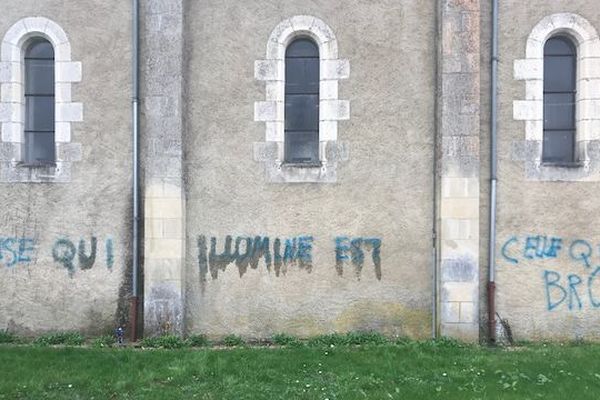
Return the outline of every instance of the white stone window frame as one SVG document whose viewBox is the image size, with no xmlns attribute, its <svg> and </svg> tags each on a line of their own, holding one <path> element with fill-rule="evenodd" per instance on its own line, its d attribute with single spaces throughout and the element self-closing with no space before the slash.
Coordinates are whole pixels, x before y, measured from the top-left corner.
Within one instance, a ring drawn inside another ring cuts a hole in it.
<svg viewBox="0 0 600 400">
<path fill-rule="evenodd" d="M 83 103 L 73 102 L 71 92 L 72 84 L 82 81 L 82 63 L 71 60 L 71 45 L 65 31 L 55 22 L 45 17 L 26 17 L 13 24 L 4 35 L 1 45 L 0 54 L 0 121 L 1 125 L 0 158 L 0 182 L 69 182 L 71 178 L 71 163 L 81 159 L 81 144 L 71 142 L 72 122 L 83 122 Z M 24 59 L 25 47 L 36 37 L 48 40 L 54 48 L 55 66 L 55 164 L 47 166 L 27 166 L 22 161 L 23 147 L 25 142 L 24 127 L 25 106 L 24 87 Z"/>
<path fill-rule="evenodd" d="M 600 41 L 596 29 L 582 16 L 571 13 L 558 13 L 544 17 L 532 30 L 527 40 L 525 58 L 514 60 L 514 80 L 525 81 L 525 99 L 513 101 L 513 119 L 525 122 L 525 146 L 520 146 L 520 159 L 526 163 L 526 176 L 528 180 L 560 181 L 600 180 Z M 575 145 L 576 163 L 570 166 L 542 162 L 543 128 L 543 88 L 544 66 L 544 47 L 547 40 L 556 36 L 565 36 L 571 39 L 576 47 L 577 72 L 576 85 L 576 118 Z"/>
<path fill-rule="evenodd" d="M 348 60 L 338 58 L 338 42 L 332 29 L 319 18 L 306 15 L 297 15 L 284 20 L 276 26 L 268 39 L 265 59 L 255 61 L 255 79 L 266 83 L 266 100 L 254 102 L 254 121 L 265 123 L 265 142 L 254 143 L 255 160 L 265 163 L 267 180 L 271 182 L 290 183 L 299 182 L 336 182 L 337 162 L 347 159 L 347 147 L 338 141 L 338 121 L 350 119 L 350 101 L 338 99 L 338 85 L 340 80 L 350 78 L 350 65 Z M 320 166 L 303 166 L 284 163 L 285 83 L 285 54 L 288 45 L 297 37 L 307 37 L 315 41 L 319 48 L 320 66 L 319 121 L 319 152 Z"/>
</svg>

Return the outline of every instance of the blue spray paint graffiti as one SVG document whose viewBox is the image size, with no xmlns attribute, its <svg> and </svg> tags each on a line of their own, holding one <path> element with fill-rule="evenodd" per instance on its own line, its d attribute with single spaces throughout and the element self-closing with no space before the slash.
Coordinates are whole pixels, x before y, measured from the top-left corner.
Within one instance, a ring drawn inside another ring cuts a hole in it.
<svg viewBox="0 0 600 400">
<path fill-rule="evenodd" d="M 217 249 L 217 238 L 211 236 L 209 253 L 205 235 L 200 235 L 197 240 L 199 269 L 201 281 L 205 282 L 208 271 L 213 279 L 218 279 L 218 271 L 225 271 L 228 265 L 235 263 L 241 278 L 247 271 L 249 266 L 253 269 L 257 269 L 260 260 L 264 259 L 267 270 L 274 269 L 276 276 L 287 273 L 288 267 L 298 266 L 299 269 L 303 269 L 310 273 L 312 269 L 313 236 L 301 236 L 285 239 L 282 253 L 282 240 L 276 237 L 272 242 L 274 246 L 270 246 L 271 241 L 269 237 L 256 236 L 252 238 L 247 236 L 237 236 L 234 243 L 232 236 L 226 236 L 223 245 L 223 251 L 219 253 Z M 232 242 L 234 247 L 232 252 Z"/>
<path fill-rule="evenodd" d="M 350 261 L 354 267 L 355 273 L 358 278 L 361 276 L 365 257 L 365 251 L 371 251 L 372 260 L 374 267 L 376 279 L 381 280 L 381 263 L 380 252 L 382 241 L 377 238 L 351 238 L 344 236 L 335 237 L 336 272 L 341 276 L 343 275 L 344 265 Z"/>
<path fill-rule="evenodd" d="M 32 238 L 2 237 L 0 237 L 0 265 L 4 265 L 6 267 L 12 267 L 20 263 L 27 263 L 31 262 L 32 253 L 35 249 L 34 246 L 35 244 Z"/>
<path fill-rule="evenodd" d="M 226 236 L 220 247 L 216 237 L 210 237 L 210 247 L 206 236 L 202 235 L 197 237 L 198 257 L 198 263 L 201 283 L 205 283 L 209 273 L 213 280 L 218 278 L 219 271 L 225 271 L 228 265 L 235 264 L 241 278 L 247 271 L 249 266 L 256 270 L 261 259 L 268 271 L 274 270 L 276 276 L 285 275 L 290 267 L 296 267 L 309 273 L 312 271 L 314 238 L 307 235 L 288 238 L 270 238 L 266 236 L 238 236 L 234 239 L 231 235 Z M 365 260 L 365 252 L 371 252 L 371 257 L 377 279 L 381 280 L 381 239 L 360 237 L 352 238 L 341 236 L 335 238 L 335 267 L 338 275 L 343 276 L 344 264 L 351 263 L 355 270 L 356 276 L 360 278 Z"/>
<path fill-rule="evenodd" d="M 87 270 L 92 268 L 96 261 L 97 247 L 97 237 L 91 236 L 90 243 L 89 256 L 87 250 L 87 243 L 85 239 L 80 239 L 77 248 L 73 242 L 67 238 L 63 238 L 56 240 L 52 249 L 53 260 L 62 265 L 68 272 L 72 278 L 77 267 L 82 270 Z M 106 262 L 106 267 L 111 270 L 114 262 L 113 247 L 114 249 L 112 238 L 107 238 L 105 242 Z M 74 262 L 77 255 L 77 263 Z"/>
<path fill-rule="evenodd" d="M 72 277 L 77 267 L 83 271 L 92 268 L 96 263 L 96 257 L 98 253 L 98 241 L 96 237 L 92 236 L 89 241 L 84 239 L 80 239 L 77 246 L 69 238 L 60 238 L 55 241 L 51 249 L 50 254 L 53 260 L 63 266 Z M 0 237 L 0 266 L 11 267 L 21 264 L 25 265 L 31 263 L 35 253 L 40 248 L 35 239 L 29 238 L 5 237 Z M 107 238 L 104 243 L 104 247 L 106 255 L 106 265 L 109 270 L 114 266 L 114 246 L 112 238 Z"/>
<path fill-rule="evenodd" d="M 542 275 L 542 281 L 548 311 L 566 309 L 572 311 L 582 310 L 587 306 L 594 308 L 600 308 L 600 278 L 600 258 L 600 252 L 594 253 L 594 247 L 589 241 L 582 239 L 565 240 L 559 237 L 540 235 L 527 236 L 520 239 L 516 236 L 512 236 L 506 240 L 501 248 L 501 255 L 506 262 L 513 265 L 534 261 L 538 263 L 544 263 L 550 261 L 554 263 L 574 264 L 578 267 L 584 269 L 584 274 L 578 273 L 572 273 L 562 274 L 557 271 L 545 268 Z"/>
<path fill-rule="evenodd" d="M 600 272 L 600 267 L 597 267 L 593 273 L 589 275 L 588 279 L 584 281 L 578 274 L 569 274 L 564 280 L 559 272 L 548 270 L 544 270 L 543 277 L 546 296 L 547 307 L 549 311 L 555 310 L 564 304 L 570 310 L 582 310 L 589 300 L 589 305 L 593 308 L 600 308 L 600 279 L 597 279 Z"/>
</svg>

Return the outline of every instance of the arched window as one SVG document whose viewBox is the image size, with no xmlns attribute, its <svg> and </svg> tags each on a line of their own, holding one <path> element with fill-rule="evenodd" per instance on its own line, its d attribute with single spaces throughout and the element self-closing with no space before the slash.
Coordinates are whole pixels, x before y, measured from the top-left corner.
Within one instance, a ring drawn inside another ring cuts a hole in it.
<svg viewBox="0 0 600 400">
<path fill-rule="evenodd" d="M 548 39 L 544 47 L 544 68 L 543 95 L 544 115 L 543 138 L 543 151 L 542 158 L 543 162 L 562 163 L 574 163 L 575 159 L 575 131 L 576 117 L 575 113 L 576 97 L 576 50 L 571 40 L 563 36 L 557 36 Z"/>
<path fill-rule="evenodd" d="M 24 57 L 25 81 L 25 128 L 24 163 L 33 165 L 54 163 L 55 159 L 55 83 L 54 50 L 52 44 L 47 40 L 40 38 L 33 38 L 26 47 Z"/>
<path fill-rule="evenodd" d="M 315 165 L 319 163 L 319 87 L 320 81 L 319 50 L 315 42 L 310 39 L 301 37 L 295 40 L 288 45 L 285 56 L 285 147 L 284 154 L 286 163 Z"/>
</svg>

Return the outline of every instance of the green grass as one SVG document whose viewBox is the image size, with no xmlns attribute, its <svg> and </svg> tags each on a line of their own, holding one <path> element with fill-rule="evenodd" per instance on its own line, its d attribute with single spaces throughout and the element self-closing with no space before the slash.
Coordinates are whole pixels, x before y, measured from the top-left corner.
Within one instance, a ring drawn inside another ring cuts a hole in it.
<svg viewBox="0 0 600 400">
<path fill-rule="evenodd" d="M 270 399 L 461 399 L 597 399 L 600 392 L 600 372 L 598 368 L 600 345 L 535 345 L 514 349 L 490 349 L 473 346 L 458 345 L 454 342 L 404 342 L 399 345 L 391 344 L 309 347 L 210 349 L 145 350 L 109 348 L 60 348 L 4 345 L 0 347 L 0 399 Z"/>
</svg>

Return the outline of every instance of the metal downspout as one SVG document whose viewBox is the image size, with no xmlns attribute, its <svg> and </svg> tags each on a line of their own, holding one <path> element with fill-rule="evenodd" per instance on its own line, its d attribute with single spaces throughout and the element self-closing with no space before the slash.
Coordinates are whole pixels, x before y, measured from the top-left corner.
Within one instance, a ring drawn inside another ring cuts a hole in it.
<svg viewBox="0 0 600 400">
<path fill-rule="evenodd" d="M 498 69 L 498 0 L 492 0 L 492 43 L 491 66 L 491 88 L 490 153 L 490 201 L 489 242 L 489 269 L 488 292 L 488 318 L 489 340 L 493 345 L 496 341 L 496 320 L 495 293 L 496 289 L 495 282 L 496 224 L 497 194 L 497 91 Z"/>
<path fill-rule="evenodd" d="M 139 156 L 138 152 L 139 146 L 139 80 L 138 72 L 139 68 L 139 0 L 132 0 L 132 105 L 132 147 L 133 181 L 132 185 L 133 199 L 132 242 L 132 295 L 130 299 L 130 337 L 132 342 L 137 341 L 138 309 L 138 284 L 139 262 Z"/>
<path fill-rule="evenodd" d="M 441 2 L 437 2 L 436 19 L 436 24 L 435 47 L 437 51 L 437 59 L 434 72 L 435 76 L 436 88 L 434 92 L 434 124 L 433 147 L 433 156 L 432 171 L 433 175 L 432 182 L 432 241 L 432 261 L 432 323 L 431 335 L 434 340 L 438 337 L 438 303 L 439 299 L 438 292 L 439 292 L 438 271 L 437 222 L 438 214 L 437 210 L 438 204 L 437 188 L 438 182 L 438 166 L 437 162 L 438 152 L 438 146 L 439 122 L 441 117 L 439 104 L 440 86 L 441 79 L 440 78 L 440 63 L 442 59 L 442 53 L 440 35 L 442 34 L 440 13 L 442 12 Z"/>
</svg>

